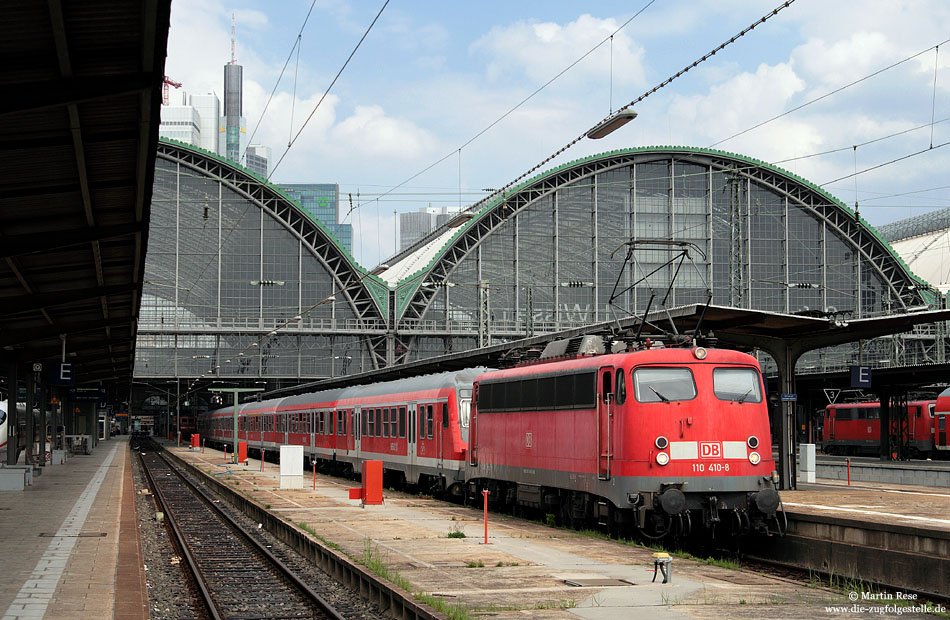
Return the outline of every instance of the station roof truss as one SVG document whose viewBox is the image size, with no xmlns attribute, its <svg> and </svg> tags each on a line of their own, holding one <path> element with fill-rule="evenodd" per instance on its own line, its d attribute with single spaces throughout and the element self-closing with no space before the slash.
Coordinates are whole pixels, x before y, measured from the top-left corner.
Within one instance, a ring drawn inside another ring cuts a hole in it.
<svg viewBox="0 0 950 620">
<path fill-rule="evenodd" d="M 77 2 L 13 0 L 4 3 L 0 31 L 0 89 L 5 95 L 0 103 L 0 234 L 3 238 L 0 271 L 0 361 L 8 363 L 58 363 L 64 349 L 77 383 L 131 378 L 148 231 L 165 53 L 170 15 L 170 0 L 147 2 L 100 0 Z"/>
<path fill-rule="evenodd" d="M 338 294 L 343 294 L 361 319 L 368 320 L 385 316 L 388 302 L 387 287 L 379 279 L 360 267 L 326 227 L 275 185 L 232 161 L 192 146 L 162 138 L 157 152 L 160 158 L 181 164 L 228 187 L 262 209 L 286 227 L 289 232 L 301 239 L 335 279 Z"/>
<path fill-rule="evenodd" d="M 485 206 L 473 205 L 473 214 L 438 252 L 423 244 L 418 245 L 417 252 L 430 254 L 434 257 L 425 267 L 406 277 L 396 285 L 396 313 L 407 326 L 423 318 L 439 287 L 444 285 L 458 265 L 504 223 L 541 199 L 577 182 L 592 178 L 599 173 L 635 164 L 664 160 L 693 163 L 747 179 L 786 197 L 790 204 L 806 210 L 823 222 L 842 239 L 846 239 L 887 284 L 894 302 L 894 311 L 900 311 L 933 301 L 928 292 L 930 285 L 914 275 L 885 239 L 846 205 L 813 183 L 768 163 L 741 155 L 708 149 L 684 147 L 644 147 L 609 152 L 568 163 L 530 179 L 503 195 L 493 197 Z M 430 242 L 444 232 L 440 230 L 429 235 Z M 396 256 L 394 260 L 407 261 L 404 253 Z"/>
<path fill-rule="evenodd" d="M 137 361 L 137 375 L 193 376 L 208 370 L 190 362 L 182 369 L 177 360 L 210 358 L 212 374 L 253 378 L 267 373 L 245 366 L 223 368 L 238 355 L 284 357 L 282 362 L 272 362 L 271 371 L 293 354 L 315 356 L 310 350 L 321 347 L 316 338 L 334 338 L 363 344 L 341 344 L 342 350 L 329 352 L 330 359 L 348 357 L 346 348 L 364 347 L 371 359 L 365 361 L 373 368 L 386 364 L 386 331 L 390 291 L 385 283 L 359 265 L 323 224 L 278 187 L 229 159 L 180 142 L 163 138 L 159 144 L 155 196 L 156 217 L 166 224 L 177 222 L 150 250 L 140 335 L 139 347 L 147 346 L 164 371 L 148 365 L 147 357 Z M 283 306 L 269 308 L 262 289 L 284 287 L 285 277 L 289 296 Z M 207 262 L 227 265 L 229 261 L 245 261 L 227 273 L 206 273 Z M 260 215 L 229 220 L 207 228 L 209 209 L 216 209 L 213 220 L 253 212 Z M 332 323 L 315 317 L 332 304 L 335 316 L 342 312 L 346 318 Z M 241 298 L 250 284 L 262 288 L 260 303 Z M 277 335 L 290 337 L 265 354 L 267 337 Z M 258 240 L 249 245 L 234 240 L 248 233 Z M 287 376 L 309 372 L 297 366 Z M 175 352 L 162 352 L 165 342 Z M 177 311 L 162 304 L 178 305 Z M 246 347 L 261 345 L 255 352 Z M 175 340 L 160 340 L 164 334 Z M 179 296 L 174 290 L 189 291 Z"/>
<path fill-rule="evenodd" d="M 643 338 L 654 338 L 659 346 L 671 332 L 687 335 L 700 327 L 703 334 L 713 334 L 724 347 L 750 351 L 765 339 L 788 342 L 803 342 L 812 347 L 822 347 L 905 332 L 917 325 L 950 320 L 950 310 L 927 311 L 857 320 L 844 325 L 829 319 L 748 309 L 694 304 L 651 313 L 643 317 L 632 317 L 564 331 L 554 336 L 562 340 L 593 333 L 621 333 L 631 330 L 640 330 Z M 539 349 L 552 340 L 552 335 L 546 334 L 457 353 L 413 361 L 402 365 L 351 375 L 317 381 L 263 393 L 262 398 L 366 384 L 451 370 L 480 367 L 497 368 L 506 364 L 505 359 L 514 350 Z"/>
</svg>

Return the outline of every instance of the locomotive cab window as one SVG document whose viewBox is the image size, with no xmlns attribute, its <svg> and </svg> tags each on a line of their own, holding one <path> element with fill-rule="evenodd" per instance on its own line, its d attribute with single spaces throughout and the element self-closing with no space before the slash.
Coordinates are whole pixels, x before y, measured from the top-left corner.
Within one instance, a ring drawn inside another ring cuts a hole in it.
<svg viewBox="0 0 950 620">
<path fill-rule="evenodd" d="M 618 368 L 616 372 L 615 404 L 621 405 L 625 403 L 626 397 L 626 393 L 625 374 L 623 368 Z"/>
<path fill-rule="evenodd" d="M 612 380 L 612 373 L 608 370 L 604 370 L 602 377 L 602 383 L 603 381 L 601 396 L 603 403 L 608 404 L 613 393 Z"/>
<path fill-rule="evenodd" d="M 714 368 L 713 373 L 713 388 L 715 396 L 721 400 L 742 403 L 758 403 L 762 402 L 761 384 L 758 372 L 751 368 Z"/>
<path fill-rule="evenodd" d="M 637 401 L 643 403 L 652 403 L 691 400 L 695 398 L 697 394 L 696 388 L 692 372 L 687 368 L 663 367 L 641 367 L 633 371 L 633 378 L 634 395 Z"/>
</svg>

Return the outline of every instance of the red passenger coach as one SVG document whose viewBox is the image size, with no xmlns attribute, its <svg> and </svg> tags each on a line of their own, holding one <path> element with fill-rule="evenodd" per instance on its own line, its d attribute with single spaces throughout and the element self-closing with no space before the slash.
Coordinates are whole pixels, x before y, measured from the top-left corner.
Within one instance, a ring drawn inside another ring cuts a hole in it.
<svg viewBox="0 0 950 620">
<path fill-rule="evenodd" d="M 934 420 L 932 433 L 934 433 L 934 447 L 938 454 L 945 458 L 950 455 L 950 421 L 950 387 L 939 394 L 934 410 Z"/>
<path fill-rule="evenodd" d="M 429 492 L 453 491 L 460 494 L 467 458 L 469 422 L 473 379 L 485 369 L 469 369 L 393 381 L 318 392 L 241 405 L 239 409 L 239 439 L 247 441 L 251 450 L 277 453 L 281 445 L 303 445 L 307 455 L 325 469 L 339 473 L 352 474 L 359 471 L 362 460 L 382 460 L 386 475 L 395 483 L 421 484 Z M 232 440 L 233 406 L 210 412 L 202 417 L 199 426 L 212 443 L 229 444 Z"/>
<path fill-rule="evenodd" d="M 697 518 L 707 527 L 726 520 L 733 531 L 764 527 L 779 506 L 767 410 L 760 370 L 755 358 L 740 352 L 700 348 L 652 348 L 649 344 L 633 352 L 580 356 L 485 373 L 475 382 L 476 404 L 472 428 L 470 496 L 486 487 L 497 504 L 532 507 L 557 515 L 566 525 L 599 524 L 614 528 L 633 527 L 654 538 L 675 531 L 686 535 Z"/>
<path fill-rule="evenodd" d="M 876 454 L 880 452 L 881 438 L 880 401 L 857 403 L 839 403 L 826 406 L 822 424 L 822 450 L 828 454 Z M 891 435 L 902 436 L 907 456 L 930 456 L 935 447 L 935 407 L 940 401 L 929 400 L 909 401 L 904 410 L 892 412 Z"/>
</svg>

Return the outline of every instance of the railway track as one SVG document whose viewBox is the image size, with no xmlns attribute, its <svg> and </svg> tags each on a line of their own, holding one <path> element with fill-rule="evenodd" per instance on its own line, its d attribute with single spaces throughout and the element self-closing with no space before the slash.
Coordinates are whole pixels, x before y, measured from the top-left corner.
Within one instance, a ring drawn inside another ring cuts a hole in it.
<svg viewBox="0 0 950 620">
<path fill-rule="evenodd" d="M 261 543 L 215 504 L 215 500 L 193 484 L 158 453 L 148 452 L 141 455 L 143 469 L 158 499 L 204 601 L 209 617 L 213 619 L 252 620 L 275 619 L 287 620 L 309 618 L 348 620 L 353 617 L 343 615 L 309 586 Z"/>
</svg>

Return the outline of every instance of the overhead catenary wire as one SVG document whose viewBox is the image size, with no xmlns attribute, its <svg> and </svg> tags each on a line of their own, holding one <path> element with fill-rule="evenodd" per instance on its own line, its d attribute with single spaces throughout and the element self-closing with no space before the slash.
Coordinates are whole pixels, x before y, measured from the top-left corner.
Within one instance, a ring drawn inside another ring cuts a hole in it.
<svg viewBox="0 0 950 620">
<path fill-rule="evenodd" d="M 827 185 L 859 175 L 900 161 L 950 145 L 950 141 L 933 146 L 901 156 L 871 167 L 858 171 L 857 170 L 852 174 L 843 176 L 820 184 L 822 186 Z"/>
<path fill-rule="evenodd" d="M 326 98 L 338 79 L 362 44 L 388 5 L 390 0 L 385 0 L 383 5 L 354 48 L 333 79 L 330 84 L 296 134 L 289 142 L 287 148 L 276 163 L 268 176 L 269 179 L 274 173 L 289 152 L 293 145 L 298 139 L 322 103 Z"/>
<path fill-rule="evenodd" d="M 615 114 L 619 114 L 635 105 L 669 84 L 676 79 L 710 58 L 761 24 L 772 18 L 782 10 L 789 7 L 796 0 L 786 0 L 786 1 L 701 57 L 661 82 L 635 99 L 618 109 Z M 535 172 L 586 137 L 589 130 L 578 136 L 531 168 L 478 202 L 469 207 L 469 211 L 474 211 L 495 197 L 504 194 L 507 190 Z M 597 124 L 602 123 L 610 118 L 609 115 Z"/>
<path fill-rule="evenodd" d="M 296 49 L 298 54 L 298 66 L 299 64 L 299 50 L 302 39 L 302 34 L 308 22 L 317 0 L 313 0 L 310 8 L 302 24 L 291 50 L 277 79 L 252 133 L 248 140 L 249 145 L 252 143 L 258 129 L 276 92 L 277 88 Z M 243 162 L 248 146 L 247 146 L 239 159 Z M 295 72 L 294 93 L 296 90 L 296 70 Z M 293 117 L 293 101 L 292 103 L 291 121 Z"/>
<path fill-rule="evenodd" d="M 491 123 L 457 148 L 392 188 L 391 191 L 398 189 L 445 161 L 472 143 L 494 127 L 579 63 L 601 46 L 624 28 L 653 4 L 657 0 L 649 0 L 643 7 L 627 20 L 607 37 L 599 42 L 570 64 Z M 360 203 L 356 208 L 362 207 L 364 203 Z M 386 195 L 390 192 L 384 192 L 381 197 Z"/>
<path fill-rule="evenodd" d="M 836 94 L 920 56 L 950 41 L 950 38 L 937 44 L 889 65 L 847 84 L 801 104 L 793 108 L 716 142 L 708 146 L 711 148 L 716 146 L 752 131 L 781 118 Z"/>
</svg>

